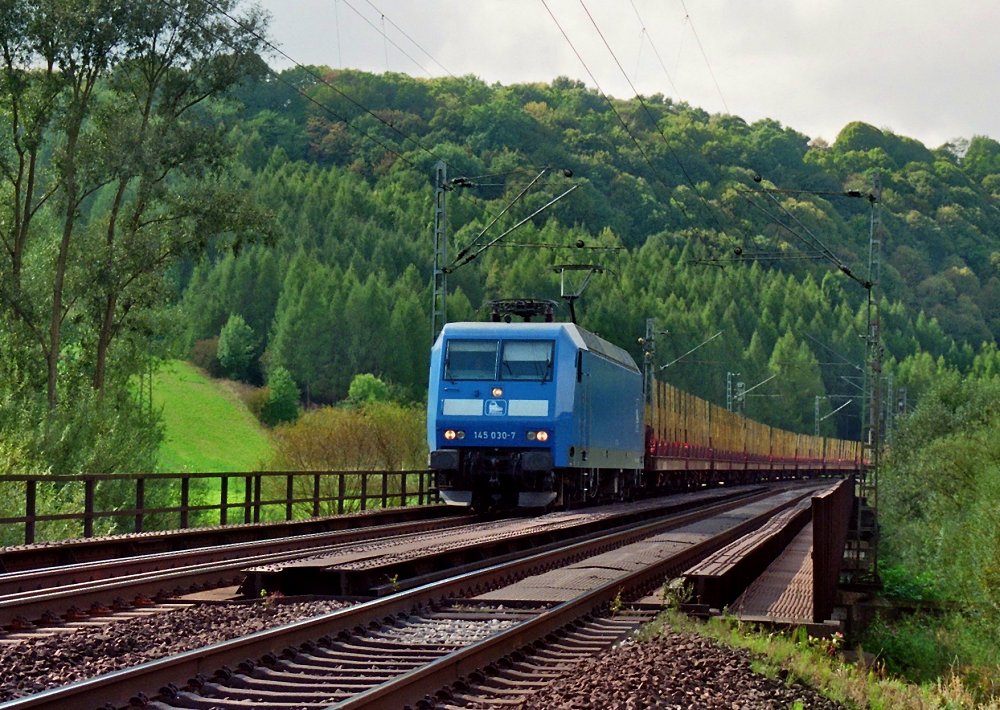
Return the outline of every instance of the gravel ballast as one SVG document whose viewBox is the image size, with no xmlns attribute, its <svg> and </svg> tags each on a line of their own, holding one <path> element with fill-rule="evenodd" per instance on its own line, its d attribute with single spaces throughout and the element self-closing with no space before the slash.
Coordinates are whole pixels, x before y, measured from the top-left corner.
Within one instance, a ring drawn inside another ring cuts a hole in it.
<svg viewBox="0 0 1000 710">
<path fill-rule="evenodd" d="M 142 663 L 336 610 L 347 605 L 336 601 L 313 601 L 296 603 L 250 603 L 226 605 L 201 605 L 150 616 L 119 621 L 101 627 L 0 646 L 0 702 L 9 700 Z"/>
<path fill-rule="evenodd" d="M 728 710 L 787 709 L 799 701 L 804 708 L 837 709 L 843 707 L 810 688 L 769 678 L 752 670 L 750 654 L 746 651 L 730 649 L 696 635 L 665 631 L 662 635 L 645 642 L 629 641 L 597 658 L 583 661 L 547 687 L 528 698 L 521 707 L 525 710 L 622 709 L 668 708 L 709 710 L 722 709 Z"/>
<path fill-rule="evenodd" d="M 578 663 L 546 687 L 529 696 L 520 707 L 529 710 L 689 708 L 737 710 L 786 709 L 800 703 L 803 708 L 831 710 L 843 707 L 810 688 L 753 672 L 749 652 L 728 648 L 694 634 L 667 631 L 648 641 L 628 641 L 596 657 Z M 329 612 L 346 605 L 335 600 L 292 603 L 260 603 L 197 606 L 146 617 L 115 622 L 95 629 L 0 646 L 0 702 L 6 701 L 198 647 Z M 467 643 L 506 627 L 509 623 L 465 624 L 454 622 L 424 624 L 407 631 L 414 643 Z"/>
</svg>

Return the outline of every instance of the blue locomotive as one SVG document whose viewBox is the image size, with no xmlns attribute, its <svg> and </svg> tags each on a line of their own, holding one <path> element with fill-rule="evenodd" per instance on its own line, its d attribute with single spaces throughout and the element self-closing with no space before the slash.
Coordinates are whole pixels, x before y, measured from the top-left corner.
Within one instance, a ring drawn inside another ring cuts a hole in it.
<svg viewBox="0 0 1000 710">
<path fill-rule="evenodd" d="M 644 450 L 642 374 L 627 351 L 572 323 L 447 323 L 434 345 L 431 356 L 427 422 L 431 469 L 435 470 L 442 500 L 483 511 L 495 508 L 542 508 L 593 499 L 625 498 L 641 480 Z"/>
</svg>

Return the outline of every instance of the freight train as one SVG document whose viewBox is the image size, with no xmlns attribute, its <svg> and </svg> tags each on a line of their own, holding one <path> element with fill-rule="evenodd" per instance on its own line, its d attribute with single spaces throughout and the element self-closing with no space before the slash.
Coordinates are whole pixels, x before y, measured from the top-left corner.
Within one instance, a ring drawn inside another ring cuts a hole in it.
<svg viewBox="0 0 1000 710">
<path fill-rule="evenodd" d="M 659 381 L 651 384 L 648 396 L 644 393 L 643 374 L 625 350 L 570 322 L 480 322 L 446 324 L 431 351 L 427 428 L 431 467 L 436 473 L 440 496 L 445 503 L 485 511 L 496 508 L 542 508 L 573 505 L 590 500 L 622 500 L 644 492 L 681 490 L 722 483 L 741 483 L 771 479 L 852 473 L 862 465 L 860 443 L 783 431 L 735 414 Z"/>
</svg>

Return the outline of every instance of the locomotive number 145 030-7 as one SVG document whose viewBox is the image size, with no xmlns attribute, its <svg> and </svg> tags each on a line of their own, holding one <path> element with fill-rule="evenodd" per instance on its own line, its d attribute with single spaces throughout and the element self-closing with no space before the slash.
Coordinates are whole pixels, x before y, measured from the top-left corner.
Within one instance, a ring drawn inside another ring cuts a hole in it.
<svg viewBox="0 0 1000 710">
<path fill-rule="evenodd" d="M 474 431 L 471 438 L 481 441 L 511 441 L 515 440 L 517 435 L 515 431 L 502 431 Z"/>
</svg>

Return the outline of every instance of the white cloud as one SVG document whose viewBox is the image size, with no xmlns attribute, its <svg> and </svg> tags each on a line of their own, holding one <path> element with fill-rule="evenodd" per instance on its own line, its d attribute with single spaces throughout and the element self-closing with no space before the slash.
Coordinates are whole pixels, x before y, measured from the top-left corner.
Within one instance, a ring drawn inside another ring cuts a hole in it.
<svg viewBox="0 0 1000 710">
<path fill-rule="evenodd" d="M 1000 79 L 1000 50 L 992 37 L 1000 23 L 1000 3 L 978 0 L 947 4 L 925 0 L 882 0 L 870 4 L 837 0 L 685 0 L 692 17 L 687 21 L 680 0 L 584 0 L 628 76 L 642 93 L 659 92 L 715 113 L 725 109 L 691 29 L 696 30 L 729 110 L 751 121 L 768 117 L 807 134 L 832 140 L 845 123 L 858 119 L 916 138 L 934 147 L 954 137 L 984 134 L 1000 137 L 1000 104 L 995 95 Z M 427 73 L 400 53 L 354 11 L 363 14 L 377 28 L 384 23 L 375 7 L 385 14 L 386 33 L 434 75 L 444 73 L 391 25 L 396 24 L 455 75 L 472 73 L 490 82 L 547 81 L 564 74 L 593 84 L 540 0 L 269 0 L 262 1 L 274 16 L 272 34 L 290 56 L 304 63 L 351 66 L 378 72 L 388 69 L 425 77 Z M 577 0 L 545 0 L 604 89 L 617 96 L 628 97 L 633 93 Z M 648 43 L 653 41 L 674 82 L 675 93 Z M 645 21 L 645 38 L 631 3 Z"/>
</svg>

